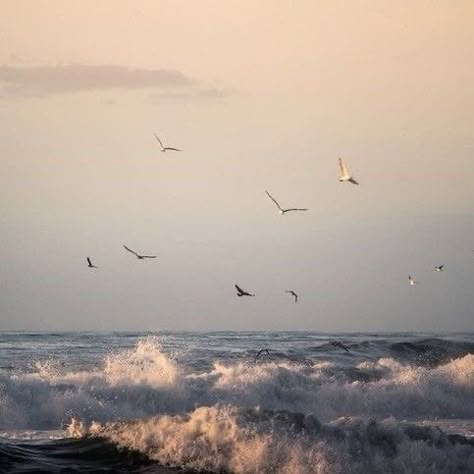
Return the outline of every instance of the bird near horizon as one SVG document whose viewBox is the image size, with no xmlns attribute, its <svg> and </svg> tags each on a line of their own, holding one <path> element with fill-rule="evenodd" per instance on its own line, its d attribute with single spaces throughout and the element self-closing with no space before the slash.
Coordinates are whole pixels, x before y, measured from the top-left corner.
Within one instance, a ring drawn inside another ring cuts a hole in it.
<svg viewBox="0 0 474 474">
<path fill-rule="evenodd" d="M 93 264 L 90 258 L 91 257 L 87 257 L 88 267 L 91 268 L 99 268 Z"/>
<path fill-rule="evenodd" d="M 279 214 L 282 215 L 283 215 L 288 212 L 297 211 L 306 211 L 309 209 L 305 208 L 293 208 L 283 209 L 275 198 L 266 190 L 267 191 L 265 191 L 268 197 L 275 203 L 279 210 Z"/>
<path fill-rule="evenodd" d="M 259 350 L 255 356 L 255 361 L 259 358 L 262 353 L 266 353 L 269 359 L 272 360 L 272 358 L 269 349 L 265 348 L 263 348 Z"/>
<path fill-rule="evenodd" d="M 254 297 L 255 295 L 255 294 L 247 292 L 242 289 L 236 284 L 235 283 L 235 287 L 237 291 L 237 296 L 240 297 L 245 296 Z"/>
<path fill-rule="evenodd" d="M 294 298 L 294 303 L 297 303 L 298 299 L 298 297 L 297 293 L 292 290 L 286 290 L 285 293 L 291 294 Z"/>
<path fill-rule="evenodd" d="M 339 162 L 340 174 L 339 181 L 342 182 L 350 182 L 356 185 L 360 185 L 359 184 L 355 179 L 349 172 L 347 166 L 346 166 L 341 158 L 339 158 Z"/>
<path fill-rule="evenodd" d="M 414 286 L 418 284 L 418 283 L 410 274 L 408 278 L 409 280 L 409 284 L 410 286 Z"/>
<path fill-rule="evenodd" d="M 176 148 L 170 147 L 165 147 L 162 142 L 161 140 L 155 132 L 154 135 L 158 142 L 159 142 L 160 148 L 162 152 L 171 151 L 176 151 L 178 152 L 182 150 Z"/>
<path fill-rule="evenodd" d="M 440 272 L 444 271 L 444 265 L 438 265 L 440 266 L 435 266 L 434 268 L 435 272 L 439 273 Z"/>
<path fill-rule="evenodd" d="M 335 347 L 338 347 L 343 349 L 347 352 L 350 353 L 350 351 L 348 347 L 341 342 L 339 341 L 331 341 L 331 345 Z"/>
<path fill-rule="evenodd" d="M 156 258 L 156 256 L 152 255 L 143 255 L 139 254 L 136 252 L 132 250 L 125 245 L 122 246 L 129 252 L 136 256 L 140 260 L 148 258 Z"/>
</svg>

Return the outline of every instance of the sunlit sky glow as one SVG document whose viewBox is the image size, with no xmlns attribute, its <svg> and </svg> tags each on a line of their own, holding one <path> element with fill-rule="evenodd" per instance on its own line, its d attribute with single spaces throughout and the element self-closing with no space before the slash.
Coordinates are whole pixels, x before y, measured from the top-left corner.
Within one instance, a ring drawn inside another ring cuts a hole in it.
<svg viewBox="0 0 474 474">
<path fill-rule="evenodd" d="M 0 161 L 2 263 L 0 267 L 0 329 L 64 330 L 83 329 L 264 329 L 287 330 L 471 330 L 474 313 L 474 151 L 472 127 L 474 120 L 474 3 L 470 1 L 196 1 L 6 1 L 2 2 L 0 21 Z M 266 188 L 286 206 L 309 207 L 308 213 L 280 216 L 265 194 Z M 337 157 L 342 156 L 362 185 L 338 182 Z M 178 155 L 160 154 L 153 132 L 183 151 Z M 155 261 L 137 261 L 121 245 L 159 256 Z M 234 282 L 258 294 L 253 299 L 235 297 Z M 297 306 L 284 291 L 292 288 L 301 295 Z M 85 257 L 91 256 L 100 269 L 88 270 Z M 433 265 L 446 264 L 446 272 L 435 276 Z M 415 289 L 408 286 L 409 273 L 421 282 Z"/>
</svg>

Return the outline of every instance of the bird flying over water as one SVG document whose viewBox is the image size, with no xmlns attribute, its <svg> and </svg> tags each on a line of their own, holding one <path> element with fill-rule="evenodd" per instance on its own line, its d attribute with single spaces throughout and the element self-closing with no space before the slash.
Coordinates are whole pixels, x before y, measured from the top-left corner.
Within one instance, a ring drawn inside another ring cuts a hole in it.
<svg viewBox="0 0 474 474">
<path fill-rule="evenodd" d="M 158 137 L 156 133 L 154 133 L 155 136 L 160 145 L 161 150 L 162 152 L 171 151 L 181 151 L 181 150 L 176 148 L 170 147 L 164 147 L 164 146 L 162 142 L 159 137 Z"/>
<path fill-rule="evenodd" d="M 434 268 L 435 272 L 442 272 L 444 268 L 444 265 L 438 265 L 440 266 L 435 266 Z"/>
<path fill-rule="evenodd" d="M 252 297 L 256 295 L 251 293 L 250 293 L 242 289 L 236 284 L 235 283 L 235 287 L 237 291 L 237 295 L 238 297 L 247 296 Z"/>
<path fill-rule="evenodd" d="M 297 303 L 298 299 L 298 295 L 292 290 L 286 290 L 285 293 L 287 293 L 291 294 L 294 298 L 294 303 Z"/>
<path fill-rule="evenodd" d="M 265 348 L 263 348 L 258 351 L 255 357 L 255 362 L 258 359 L 261 354 L 265 352 L 267 354 L 270 359 L 272 359 L 271 355 L 269 350 Z"/>
<path fill-rule="evenodd" d="M 411 286 L 415 286 L 418 282 L 414 280 L 414 278 L 413 277 L 409 275 L 408 280 L 409 278 L 409 285 Z"/>
<path fill-rule="evenodd" d="M 293 208 L 283 209 L 279 204 L 275 198 L 271 196 L 271 194 L 267 191 L 265 191 L 268 197 L 275 203 L 279 210 L 280 215 L 283 215 L 288 212 L 295 211 L 306 211 L 309 209 L 303 208 Z"/>
<path fill-rule="evenodd" d="M 88 267 L 91 268 L 98 268 L 97 266 L 93 265 L 93 263 L 91 261 L 90 257 L 87 257 Z"/>
<path fill-rule="evenodd" d="M 339 158 L 339 162 L 340 174 L 339 181 L 342 182 L 350 182 L 356 185 L 360 185 L 359 184 L 349 172 L 348 169 L 344 163 L 341 158 Z"/>
<path fill-rule="evenodd" d="M 127 247 L 128 246 L 124 245 L 122 246 L 129 252 L 133 254 L 139 259 L 142 260 L 140 259 L 152 258 L 156 258 L 156 256 L 146 255 L 141 255 Z"/>
<path fill-rule="evenodd" d="M 338 347 L 343 349 L 347 352 L 350 353 L 350 351 L 347 346 L 345 346 L 342 342 L 338 341 L 331 341 L 331 343 L 330 344 L 335 347 Z"/>
</svg>

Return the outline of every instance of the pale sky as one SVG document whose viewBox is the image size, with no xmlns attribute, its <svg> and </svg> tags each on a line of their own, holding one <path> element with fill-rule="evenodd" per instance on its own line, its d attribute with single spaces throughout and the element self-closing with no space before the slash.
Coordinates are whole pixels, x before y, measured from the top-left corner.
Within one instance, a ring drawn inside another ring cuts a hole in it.
<svg viewBox="0 0 474 474">
<path fill-rule="evenodd" d="M 0 329 L 53 330 L 84 329 L 177 330 L 242 329 L 348 331 L 405 330 L 472 331 L 474 316 L 474 52 L 473 1 L 124 1 L 2 1 L 0 20 L 0 173 L 1 204 Z M 266 188 L 286 206 L 309 207 L 308 213 L 280 216 L 265 194 Z M 338 182 L 337 157 L 342 156 L 362 185 Z M 161 154 L 152 133 L 157 132 L 167 144 L 183 149 L 180 154 Z M 138 261 L 124 251 L 121 244 L 159 257 L 152 261 Z M 257 294 L 256 298 L 236 298 L 234 283 Z M 293 289 L 301 295 L 295 306 L 284 290 Z M 433 265 L 446 264 L 446 272 L 435 276 Z M 421 282 L 415 289 L 408 286 L 409 273 Z M 92 270 L 85 265 L 89 255 L 100 269 Z"/>
</svg>

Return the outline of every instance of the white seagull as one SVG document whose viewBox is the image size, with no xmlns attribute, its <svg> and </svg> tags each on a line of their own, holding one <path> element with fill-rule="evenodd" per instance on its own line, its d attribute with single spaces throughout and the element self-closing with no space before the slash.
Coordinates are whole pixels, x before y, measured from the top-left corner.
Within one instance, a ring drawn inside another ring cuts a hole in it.
<svg viewBox="0 0 474 474">
<path fill-rule="evenodd" d="M 274 197 L 272 197 L 270 193 L 267 191 L 265 191 L 269 198 L 275 203 L 279 210 L 279 214 L 282 215 L 283 215 L 288 212 L 295 211 L 306 211 L 309 209 L 303 208 L 293 208 L 283 209 L 279 204 Z"/>
<path fill-rule="evenodd" d="M 408 280 L 409 278 L 409 284 L 410 286 L 414 286 L 419 283 L 413 279 L 415 278 L 413 278 L 413 277 L 409 275 Z"/>
<path fill-rule="evenodd" d="M 285 293 L 287 293 L 291 294 L 294 298 L 294 303 L 297 303 L 298 299 L 298 295 L 292 290 L 286 290 Z"/>
<path fill-rule="evenodd" d="M 340 157 L 339 159 L 340 174 L 339 181 L 342 182 L 350 182 L 356 185 L 360 185 L 359 184 L 349 172 L 346 166 Z"/>
<path fill-rule="evenodd" d="M 164 147 L 164 146 L 162 142 L 158 136 L 154 133 L 155 136 L 160 145 L 161 150 L 162 152 L 171 151 L 181 151 L 181 150 L 176 148 L 170 147 Z"/>
<path fill-rule="evenodd" d="M 98 268 L 98 267 L 92 264 L 90 257 L 87 257 L 88 267 L 91 268 Z"/>
<path fill-rule="evenodd" d="M 156 256 L 146 255 L 141 255 L 127 247 L 128 246 L 124 245 L 122 246 L 129 252 L 133 254 L 139 259 L 142 260 L 140 259 L 152 258 L 156 258 Z"/>
<path fill-rule="evenodd" d="M 444 265 L 438 265 L 440 266 L 435 266 L 434 268 L 435 272 L 442 272 L 444 268 Z"/>
</svg>

